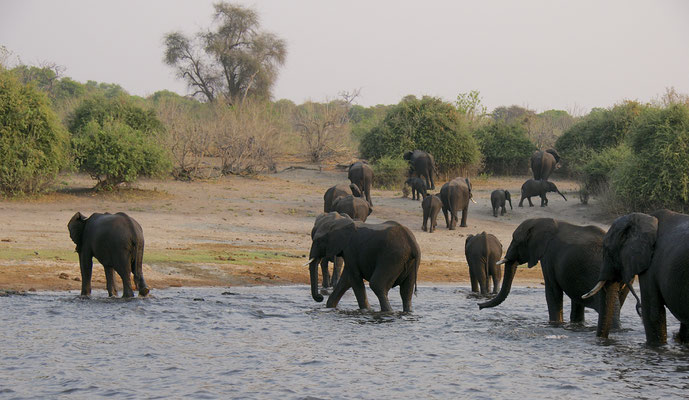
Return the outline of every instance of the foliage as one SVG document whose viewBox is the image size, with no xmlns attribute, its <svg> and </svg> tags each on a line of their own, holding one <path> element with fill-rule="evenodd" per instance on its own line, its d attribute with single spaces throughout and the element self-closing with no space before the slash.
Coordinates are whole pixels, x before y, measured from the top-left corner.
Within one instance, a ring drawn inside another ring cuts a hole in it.
<svg viewBox="0 0 689 400">
<path fill-rule="evenodd" d="M 398 104 L 390 108 L 383 120 L 363 136 L 360 146 L 360 151 L 363 157 L 375 160 L 385 157 L 400 158 L 405 151 L 416 149 L 421 149 L 433 155 L 439 169 L 444 172 L 470 168 L 476 168 L 480 160 L 480 153 L 475 139 L 470 135 L 466 121 L 459 115 L 453 105 L 438 98 L 426 97 L 419 99 L 413 96 L 407 96 Z"/>
<path fill-rule="evenodd" d="M 401 158 L 385 156 L 377 160 L 372 166 L 374 174 L 374 181 L 373 183 L 375 187 L 386 189 L 395 189 L 401 187 L 404 183 L 406 177 L 406 173 L 409 167 L 407 161 Z"/>
<path fill-rule="evenodd" d="M 616 147 L 610 147 L 605 149 L 598 153 L 590 152 L 589 159 L 583 167 L 583 189 L 590 194 L 599 194 L 606 191 L 609 185 L 609 178 L 611 173 L 620 165 L 631 156 L 631 150 L 624 142 Z"/>
<path fill-rule="evenodd" d="M 33 86 L 23 84 L 10 72 L 0 69 L 0 190 L 6 194 L 35 193 L 42 191 L 52 182 L 59 171 L 67 162 L 67 151 L 68 135 L 51 109 L 47 97 Z"/>
<path fill-rule="evenodd" d="M 355 142 L 360 143 L 364 135 L 376 126 L 381 123 L 391 106 L 383 105 L 370 106 L 372 107 L 365 107 L 358 105 L 353 105 L 349 111 L 349 116 L 351 128 L 351 136 Z"/>
<path fill-rule="evenodd" d="M 492 122 L 474 131 L 474 135 L 479 143 L 480 149 L 484 159 L 484 171 L 495 174 L 503 174 L 512 175 L 528 173 L 530 156 L 538 148 L 528 139 L 526 131 L 523 126 L 516 124 L 509 125 L 503 122 Z"/>
<path fill-rule="evenodd" d="M 127 96 L 121 95 L 114 98 L 108 98 L 100 96 L 95 97 L 84 100 L 74 111 L 68 119 L 67 124 L 68 129 L 74 134 L 83 130 L 90 122 L 95 121 L 102 126 L 109 121 L 116 121 L 124 123 L 133 129 L 140 131 L 147 135 L 160 133 L 165 129 L 157 118 L 153 109 L 147 109 L 134 104 L 134 100 Z"/>
<path fill-rule="evenodd" d="M 269 98 L 271 89 L 276 80 L 279 66 L 284 64 L 287 52 L 285 41 L 273 34 L 261 31 L 257 12 L 251 8 L 220 2 L 214 5 L 214 20 L 216 24 L 212 29 L 201 32 L 191 38 L 180 32 L 172 32 L 165 35 L 165 63 L 174 68 L 178 76 L 186 81 L 194 96 L 198 96 L 210 102 L 214 101 L 220 96 L 229 104 L 242 103 L 248 97 L 265 100 Z"/>
<path fill-rule="evenodd" d="M 167 171 L 169 167 L 169 162 L 163 149 L 156 144 L 154 136 L 149 136 L 125 123 L 118 121 L 107 121 L 102 124 L 92 119 L 72 140 L 76 163 L 80 170 L 85 172 L 98 181 L 97 188 L 111 189 L 123 182 L 134 182 L 140 175 L 152 176 L 159 175 Z"/>
<path fill-rule="evenodd" d="M 466 117 L 470 124 L 474 124 L 478 123 L 483 119 L 487 112 L 487 108 L 482 103 L 480 96 L 480 92 L 477 90 L 473 90 L 467 93 L 459 93 L 456 99 L 455 105 L 458 112 Z"/>
</svg>

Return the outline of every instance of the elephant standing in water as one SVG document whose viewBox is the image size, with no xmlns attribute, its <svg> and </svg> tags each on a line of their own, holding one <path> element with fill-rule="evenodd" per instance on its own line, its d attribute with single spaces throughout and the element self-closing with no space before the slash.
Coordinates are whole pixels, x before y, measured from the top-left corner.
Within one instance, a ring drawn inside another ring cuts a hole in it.
<svg viewBox="0 0 689 400">
<path fill-rule="evenodd" d="M 536 151 L 532 154 L 530 162 L 534 180 L 542 180 L 547 181 L 552 172 L 559 167 L 559 164 L 561 157 L 555 149 L 548 149 L 544 151 Z"/>
<path fill-rule="evenodd" d="M 410 163 L 410 177 L 414 172 L 421 178 L 425 178 L 426 189 L 434 190 L 435 188 L 433 177 L 434 171 L 437 175 L 437 171 L 433 156 L 426 152 L 418 149 L 413 151 L 407 151 L 402 157 Z"/>
<path fill-rule="evenodd" d="M 597 285 L 583 298 L 604 295 L 602 311 L 604 322 L 598 326 L 597 335 L 607 338 L 614 313 L 614 294 L 621 285 L 631 286 L 634 276 L 638 274 L 641 296 L 641 313 L 648 345 L 657 346 L 667 343 L 666 308 L 680 321 L 680 328 L 676 339 L 683 344 L 689 344 L 689 215 L 674 212 L 667 210 L 660 210 L 651 214 L 633 213 L 617 218 L 610 227 L 603 241 L 603 258 Z"/>
<path fill-rule="evenodd" d="M 78 211 L 68 223 L 69 236 L 76 245 L 76 251 L 79 255 L 82 283 L 81 296 L 87 296 L 91 294 L 92 259 L 94 257 L 104 266 L 108 292 L 109 296 L 116 296 L 117 292 L 114 282 L 114 271 L 120 275 L 123 285 L 123 297 L 133 297 L 130 274 L 134 274 L 134 281 L 140 296 L 145 296 L 149 293 L 149 289 L 144 279 L 142 271 L 142 263 L 144 248 L 144 238 L 142 228 L 135 220 L 124 213 L 110 214 L 95 213 L 86 218 Z"/>
<path fill-rule="evenodd" d="M 339 184 L 331 187 L 325 192 L 324 197 L 324 212 L 327 213 L 335 210 L 332 207 L 333 203 L 337 198 L 342 197 L 349 195 L 352 195 L 356 197 L 363 197 L 359 187 L 352 183 L 348 185 L 346 184 Z"/>
<path fill-rule="evenodd" d="M 440 196 L 442 203 L 442 209 L 448 230 L 454 230 L 458 221 L 457 212 L 462 210 L 462 218 L 460 227 L 467 227 L 466 221 L 468 214 L 468 205 L 470 200 L 475 203 L 472 197 L 471 184 L 468 178 L 464 178 L 458 177 L 451 181 L 446 183 L 441 187 Z M 450 214 L 450 218 L 448 218 L 448 211 Z"/>
<path fill-rule="evenodd" d="M 509 191 L 505 190 L 494 190 L 491 194 L 491 203 L 494 217 L 498 217 L 498 209 L 501 208 L 501 216 L 506 214 L 506 201 L 509 202 L 510 207 L 511 211 L 513 209 L 511 201 L 511 196 Z"/>
<path fill-rule="evenodd" d="M 566 197 L 560 192 L 555 184 L 551 182 L 543 180 L 537 180 L 529 179 L 521 186 L 521 197 L 519 207 L 523 207 L 523 203 L 524 199 L 527 199 L 530 207 L 534 207 L 530 197 L 536 196 L 540 196 L 541 200 L 541 207 L 544 207 L 548 205 L 548 200 L 546 196 L 546 192 L 555 192 L 561 195 L 565 201 L 567 201 Z"/>
<path fill-rule="evenodd" d="M 480 292 L 483 296 L 491 292 L 490 285 L 491 278 L 493 282 L 492 293 L 497 293 L 498 285 L 501 278 L 501 271 L 500 266 L 496 265 L 502 255 L 502 245 L 498 239 L 493 234 L 487 234 L 485 231 L 480 234 L 468 236 L 465 242 L 465 255 L 469 268 L 472 292 Z"/>
<path fill-rule="evenodd" d="M 423 218 L 422 230 L 426 231 L 428 227 L 428 232 L 431 233 L 434 231 L 437 225 L 437 216 L 439 212 L 442 208 L 442 202 L 437 195 L 429 195 L 424 198 L 422 202 Z M 430 218 L 430 226 L 427 224 Z"/>
<path fill-rule="evenodd" d="M 366 161 L 359 161 L 350 165 L 348 171 L 348 178 L 353 184 L 357 186 L 364 195 L 370 206 L 373 206 L 371 199 L 370 192 L 374 176 L 372 169 Z"/>
<path fill-rule="evenodd" d="M 540 261 L 545 285 L 545 293 L 550 323 L 563 323 L 563 293 L 571 298 L 570 322 L 575 323 L 583 323 L 585 306 L 599 312 L 598 326 L 603 323 L 602 300 L 602 293 L 584 300 L 580 297 L 594 286 L 600 273 L 603 259 L 603 238 L 606 232 L 595 226 L 580 226 L 549 218 L 525 219 L 514 232 L 513 237 L 505 256 L 499 263 L 505 265 L 504 276 L 500 291 L 497 296 L 489 301 L 479 304 L 479 308 L 495 307 L 502 303 L 509 293 L 518 265 L 527 263 L 530 269 Z M 612 310 L 612 316 L 615 327 L 619 327 L 619 311 L 630 289 L 624 288 L 611 294 L 614 302 Z"/>
<path fill-rule="evenodd" d="M 366 224 L 335 213 L 321 214 L 316 220 L 312 233 L 313 240 L 311 244 L 309 265 L 312 298 L 320 303 L 324 298 L 318 291 L 317 267 L 320 259 L 338 256 L 343 257 L 346 265 L 343 274 L 330 295 L 326 304 L 328 308 L 336 307 L 343 294 L 352 287 L 360 309 L 368 309 L 369 305 L 363 280 L 368 280 L 370 287 L 379 299 L 382 311 L 392 311 L 388 298 L 388 292 L 391 288 L 399 285 L 404 311 L 412 311 L 412 296 L 415 290 L 421 254 L 419 247 L 411 230 L 391 220 L 381 224 Z"/>
</svg>

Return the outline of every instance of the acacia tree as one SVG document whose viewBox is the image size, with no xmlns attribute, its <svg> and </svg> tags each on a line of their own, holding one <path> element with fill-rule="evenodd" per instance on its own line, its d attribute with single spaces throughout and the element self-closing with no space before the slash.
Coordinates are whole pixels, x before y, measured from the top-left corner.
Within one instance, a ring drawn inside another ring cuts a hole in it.
<svg viewBox="0 0 689 400">
<path fill-rule="evenodd" d="M 255 10 L 238 5 L 219 2 L 214 5 L 214 26 L 209 30 L 200 32 L 190 37 L 181 32 L 171 32 L 165 35 L 165 63 L 176 69 L 178 76 L 186 81 L 194 96 L 198 96 L 210 102 L 214 101 L 221 95 L 228 104 L 242 103 L 247 97 L 266 99 L 270 97 L 270 91 L 277 77 L 279 67 L 284 64 L 287 52 L 285 41 L 271 33 L 261 31 L 258 14 Z"/>
</svg>

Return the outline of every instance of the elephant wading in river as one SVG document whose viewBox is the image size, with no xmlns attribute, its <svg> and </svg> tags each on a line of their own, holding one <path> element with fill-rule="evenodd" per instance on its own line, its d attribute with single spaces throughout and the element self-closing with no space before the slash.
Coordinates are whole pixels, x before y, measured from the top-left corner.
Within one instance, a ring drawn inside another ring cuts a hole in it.
<svg viewBox="0 0 689 400">
<path fill-rule="evenodd" d="M 529 179 L 521 186 L 521 197 L 519 207 L 523 207 L 523 203 L 524 199 L 527 199 L 530 207 L 534 207 L 530 197 L 536 196 L 540 196 L 541 200 L 541 207 L 544 207 L 548 205 L 548 200 L 546 196 L 546 192 L 555 192 L 561 195 L 565 201 L 567 201 L 566 197 L 560 192 L 555 184 L 551 182 L 543 180 L 537 180 Z"/>
<path fill-rule="evenodd" d="M 667 343 L 666 308 L 680 321 L 680 329 L 676 338 L 680 343 L 689 344 L 689 215 L 677 213 L 667 210 L 660 210 L 651 214 L 633 213 L 620 217 L 614 221 L 603 240 L 603 258 L 597 286 L 584 297 L 597 296 L 604 296 L 603 317 L 604 323 L 598 326 L 597 336 L 608 337 L 613 308 L 614 294 L 620 285 L 630 285 L 636 274 L 639 278 L 641 301 L 641 313 L 645 330 L 647 344 L 653 346 Z"/>
<path fill-rule="evenodd" d="M 433 174 L 437 172 L 433 156 L 426 152 L 418 149 L 413 151 L 407 151 L 402 157 L 410 163 L 410 173 L 416 173 L 418 177 L 425 179 L 426 188 L 433 190 L 435 189 Z"/>
<path fill-rule="evenodd" d="M 337 198 L 342 197 L 349 195 L 352 195 L 356 197 L 362 197 L 362 193 L 359 189 L 355 184 L 352 183 L 348 185 L 346 184 L 339 184 L 331 187 L 325 192 L 324 197 L 324 212 L 327 213 L 335 210 L 332 207 L 333 203 Z"/>
<path fill-rule="evenodd" d="M 321 258 L 343 257 L 345 264 L 343 274 L 327 300 L 326 308 L 336 307 L 343 294 L 352 287 L 360 309 L 368 309 L 369 305 L 363 280 L 369 281 L 369 286 L 379 299 L 382 311 L 392 311 L 388 298 L 388 292 L 391 288 L 399 285 L 404 311 L 412 311 L 412 296 L 415 290 L 421 254 L 419 247 L 411 230 L 391 220 L 381 224 L 368 224 L 340 216 L 336 213 L 321 214 L 316 220 L 312 233 L 312 242 L 309 261 L 311 290 L 312 296 L 317 302 L 324 301 L 318 290 L 317 267 Z"/>
<path fill-rule="evenodd" d="M 563 293 L 571 298 L 570 322 L 575 323 L 583 323 L 585 306 L 599 312 L 598 325 L 602 325 L 602 294 L 595 295 L 585 300 L 580 298 L 597 282 L 603 258 L 603 238 L 606 232 L 595 226 L 580 226 L 549 218 L 527 219 L 519 225 L 513 234 L 513 238 L 503 260 L 498 263 L 505 265 L 504 276 L 500 291 L 496 297 L 478 305 L 481 309 L 500 305 L 508 296 L 518 265 L 527 263 L 530 269 L 540 261 L 545 285 L 545 293 L 550 323 L 563 323 Z M 612 293 L 613 299 L 612 316 L 615 327 L 619 327 L 619 310 L 625 299 L 629 289 L 625 288 Z"/>
<path fill-rule="evenodd" d="M 487 294 L 491 291 L 490 284 L 492 278 L 493 284 L 492 292 L 497 293 L 498 284 L 501 278 L 501 271 L 500 266 L 496 265 L 502 255 L 502 245 L 498 239 L 494 235 L 483 232 L 481 234 L 473 235 L 468 235 L 465 244 L 465 255 L 469 268 L 472 292 L 479 292 L 483 295 Z"/>
<path fill-rule="evenodd" d="M 491 194 L 491 203 L 494 217 L 498 217 L 498 209 L 502 209 L 500 215 L 506 215 L 506 201 L 509 202 L 510 208 L 512 210 L 511 196 L 509 191 L 505 190 L 494 190 Z"/>
<path fill-rule="evenodd" d="M 559 164 L 561 157 L 555 149 L 548 149 L 544 151 L 535 151 L 531 157 L 530 164 L 533 174 L 534 179 L 547 181 L 552 172 L 559 167 Z"/>
<path fill-rule="evenodd" d="M 470 200 L 475 203 L 472 197 L 471 184 L 468 178 L 464 178 L 458 177 L 449 182 L 445 183 L 441 188 L 440 192 L 440 196 L 442 203 L 442 209 L 448 230 L 455 230 L 458 219 L 457 213 L 462 210 L 462 217 L 460 227 L 467 227 L 466 221 L 468 214 L 468 205 Z M 448 218 L 448 211 L 450 215 Z"/>
<path fill-rule="evenodd" d="M 359 161 L 350 165 L 348 171 L 348 178 L 353 184 L 357 186 L 364 195 L 370 206 L 373 206 L 371 199 L 370 192 L 374 176 L 372 169 L 366 161 Z"/>
<path fill-rule="evenodd" d="M 82 283 L 81 296 L 91 295 L 92 257 L 95 257 L 104 266 L 108 292 L 109 296 L 116 296 L 117 292 L 114 281 L 114 273 L 118 272 L 123 284 L 123 297 L 133 297 L 130 274 L 134 274 L 134 281 L 140 296 L 145 296 L 149 293 L 149 289 L 144 279 L 142 271 L 142 263 L 144 248 L 144 238 L 142 228 L 135 220 L 124 213 L 110 214 L 95 213 L 86 218 L 78 211 L 68 223 L 69 236 L 76 245 L 76 251 L 79 255 Z"/>
</svg>

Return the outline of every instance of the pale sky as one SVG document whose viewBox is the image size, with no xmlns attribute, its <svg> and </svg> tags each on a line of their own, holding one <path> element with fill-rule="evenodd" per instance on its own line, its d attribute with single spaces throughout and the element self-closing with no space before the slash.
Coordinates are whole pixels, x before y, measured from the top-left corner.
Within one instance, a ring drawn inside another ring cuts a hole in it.
<svg viewBox="0 0 689 400">
<path fill-rule="evenodd" d="M 689 93 L 689 1 L 685 0 L 488 0 L 484 1 L 420 0 L 260 0 L 233 2 L 256 8 L 260 15 L 262 28 L 286 40 L 289 53 L 273 92 L 275 99 L 287 98 L 299 104 L 306 100 L 321 101 L 334 98 L 343 90 L 361 89 L 359 105 L 396 104 L 404 95 L 433 95 L 453 102 L 458 93 L 479 90 L 487 108 L 514 104 L 542 111 L 553 108 L 586 113 L 593 107 L 608 107 L 625 99 L 650 100 L 672 86 L 681 93 Z M 0 0 L 0 42 L 29 65 L 48 60 L 66 67 L 65 75 L 82 82 L 89 80 L 119 84 L 132 94 L 145 96 L 164 89 L 186 94 L 186 86 L 163 61 L 163 34 L 178 29 L 189 35 L 210 26 L 213 0 Z"/>
</svg>

